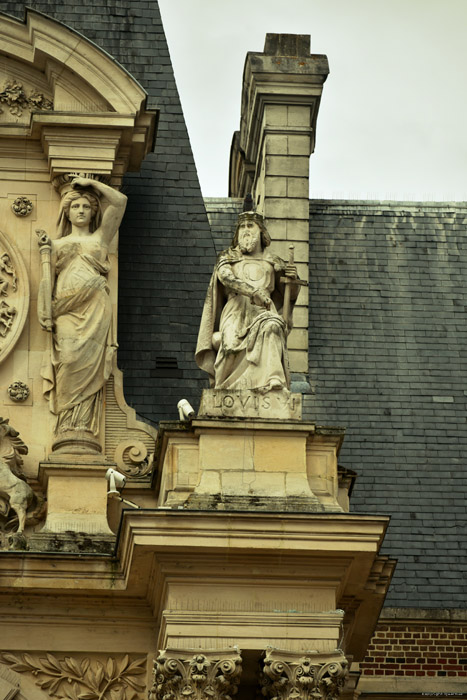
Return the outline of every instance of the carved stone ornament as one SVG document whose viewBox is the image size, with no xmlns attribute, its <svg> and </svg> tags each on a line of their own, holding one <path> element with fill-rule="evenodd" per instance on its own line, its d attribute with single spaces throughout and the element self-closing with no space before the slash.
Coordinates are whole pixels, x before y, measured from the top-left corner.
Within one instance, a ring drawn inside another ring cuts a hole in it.
<svg viewBox="0 0 467 700">
<path fill-rule="evenodd" d="M 149 700 L 177 700 L 182 697 L 188 700 L 228 700 L 237 693 L 242 668 L 240 653 L 236 648 L 226 652 L 216 651 L 206 651 L 194 654 L 177 650 L 166 650 L 161 652 L 154 663 L 154 681 L 149 693 Z"/>
<path fill-rule="evenodd" d="M 13 348 L 23 329 L 27 316 L 29 304 L 29 286 L 26 268 L 20 253 L 5 234 L 0 231 L 0 363 L 4 360 Z"/>
<path fill-rule="evenodd" d="M 23 217 L 28 216 L 32 212 L 33 208 L 33 204 L 30 199 L 24 196 L 21 196 L 16 198 L 12 204 L 12 210 L 16 216 Z"/>
<path fill-rule="evenodd" d="M 149 455 L 148 449 L 142 442 L 134 440 L 127 440 L 119 443 L 115 451 L 115 459 L 118 469 L 130 477 L 144 477 L 151 473 L 153 466 L 153 454 Z"/>
<path fill-rule="evenodd" d="M 0 93 L 0 105 L 5 105 L 8 108 L 11 115 L 17 117 L 22 117 L 23 110 L 36 111 L 49 111 L 53 109 L 53 105 L 52 101 L 36 91 L 31 92 L 28 98 L 22 84 L 13 79 L 6 82 L 3 89 Z M 0 106 L 0 115 L 5 110 Z"/>
<path fill-rule="evenodd" d="M 19 436 L 18 432 L 10 425 L 8 419 L 0 418 L 0 531 L 22 533 L 27 522 L 37 522 L 42 515 L 43 507 L 43 500 L 41 496 L 35 493 L 26 481 L 26 477 L 22 471 L 23 461 L 22 457 L 28 453 L 28 448 Z"/>
<path fill-rule="evenodd" d="M 198 366 L 209 374 L 211 388 L 224 390 L 253 391 L 263 395 L 269 392 L 290 389 L 286 339 L 292 327 L 293 308 L 301 286 L 306 283 L 299 280 L 293 260 L 293 249 L 288 262 L 266 250 L 271 242 L 263 217 L 258 213 L 248 211 L 240 214 L 230 248 L 222 252 L 218 257 L 208 290 L 201 321 L 195 357 Z"/>
<path fill-rule="evenodd" d="M 344 688 L 348 675 L 348 663 L 342 652 L 336 652 L 332 654 L 322 654 L 315 652 L 302 656 L 288 652 L 268 651 L 265 656 L 263 671 L 261 677 L 262 695 L 271 700 L 337 700 Z"/>
<path fill-rule="evenodd" d="M 146 687 L 144 675 L 146 671 L 146 658 L 144 657 L 131 661 L 128 655 L 118 658 L 109 657 L 105 663 L 99 660 L 87 658 L 77 659 L 70 657 L 59 658 L 49 653 L 42 656 L 25 653 L 20 655 L 2 652 L 0 656 L 1 661 L 17 672 L 31 674 L 35 680 L 35 684 L 44 690 L 52 698 L 67 698 L 71 700 L 133 700 L 140 699 Z"/>
<path fill-rule="evenodd" d="M 24 401 L 29 397 L 30 393 L 29 387 L 23 382 L 19 381 L 16 381 L 9 385 L 8 390 L 8 394 L 11 399 L 16 402 L 20 402 Z"/>
</svg>

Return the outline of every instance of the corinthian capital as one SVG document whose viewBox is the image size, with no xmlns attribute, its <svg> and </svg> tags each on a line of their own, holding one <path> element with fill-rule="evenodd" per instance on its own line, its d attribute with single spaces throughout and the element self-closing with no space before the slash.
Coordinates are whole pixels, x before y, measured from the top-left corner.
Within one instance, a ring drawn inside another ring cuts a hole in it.
<svg viewBox="0 0 467 700">
<path fill-rule="evenodd" d="M 182 697 L 188 700 L 229 700 L 237 692 L 241 673 L 241 657 L 237 648 L 226 651 L 206 651 L 195 653 L 172 649 L 162 650 L 154 662 L 153 683 L 149 693 L 149 700 L 177 700 Z"/>
<path fill-rule="evenodd" d="M 342 652 L 326 653 L 310 652 L 305 655 L 301 655 L 275 650 L 271 650 L 266 653 L 261 680 L 262 694 L 270 700 L 337 700 L 344 688 L 348 674 L 348 662 Z"/>
</svg>

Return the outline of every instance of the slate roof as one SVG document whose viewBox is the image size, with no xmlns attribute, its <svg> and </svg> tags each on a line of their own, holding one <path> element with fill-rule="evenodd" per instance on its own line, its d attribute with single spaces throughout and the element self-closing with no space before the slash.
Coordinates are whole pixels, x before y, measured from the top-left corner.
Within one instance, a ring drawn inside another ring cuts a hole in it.
<svg viewBox="0 0 467 700">
<path fill-rule="evenodd" d="M 331 201 L 311 201 L 310 206 L 310 391 L 305 397 L 305 418 L 321 424 L 346 426 L 347 432 L 339 461 L 359 474 L 351 501 L 352 512 L 387 514 L 393 516 L 382 551 L 400 560 L 385 605 L 403 607 L 464 607 L 467 596 L 467 565 L 465 544 L 467 533 L 467 289 L 467 204 Z M 205 200 L 217 247 L 224 247 L 240 206 L 239 200 Z"/>
</svg>

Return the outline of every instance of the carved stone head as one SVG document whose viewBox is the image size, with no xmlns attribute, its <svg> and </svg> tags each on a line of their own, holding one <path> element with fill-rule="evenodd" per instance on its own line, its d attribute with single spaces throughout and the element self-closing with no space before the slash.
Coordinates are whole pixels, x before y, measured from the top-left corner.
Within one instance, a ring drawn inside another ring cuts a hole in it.
<svg viewBox="0 0 467 700">
<path fill-rule="evenodd" d="M 242 222 L 246 220 L 254 221 L 260 229 L 261 233 L 261 241 L 262 249 L 270 245 L 271 239 L 265 225 L 263 216 L 253 211 L 249 211 L 247 212 L 243 212 L 239 215 L 236 228 L 231 246 L 234 248 L 238 246 L 238 238 L 239 228 Z"/>
<path fill-rule="evenodd" d="M 63 237 L 69 235 L 71 231 L 70 212 L 70 208 L 73 201 L 82 198 L 86 199 L 90 202 L 92 212 L 89 232 L 94 232 L 99 227 L 101 220 L 101 208 L 100 201 L 94 192 L 88 189 L 74 189 L 66 193 L 61 201 L 59 217 L 57 223 L 58 233 L 58 237 Z"/>
</svg>

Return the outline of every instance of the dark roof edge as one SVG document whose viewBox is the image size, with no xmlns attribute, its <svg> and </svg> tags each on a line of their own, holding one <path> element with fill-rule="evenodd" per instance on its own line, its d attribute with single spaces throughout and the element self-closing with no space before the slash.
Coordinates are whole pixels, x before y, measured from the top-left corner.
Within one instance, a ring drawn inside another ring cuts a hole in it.
<svg viewBox="0 0 467 700">
<path fill-rule="evenodd" d="M 397 620 L 404 621 L 408 620 L 415 621 L 419 623 L 444 622 L 460 622 L 467 621 L 467 608 L 424 608 L 402 607 L 384 607 L 379 618 L 379 623 L 391 620 Z"/>
</svg>

